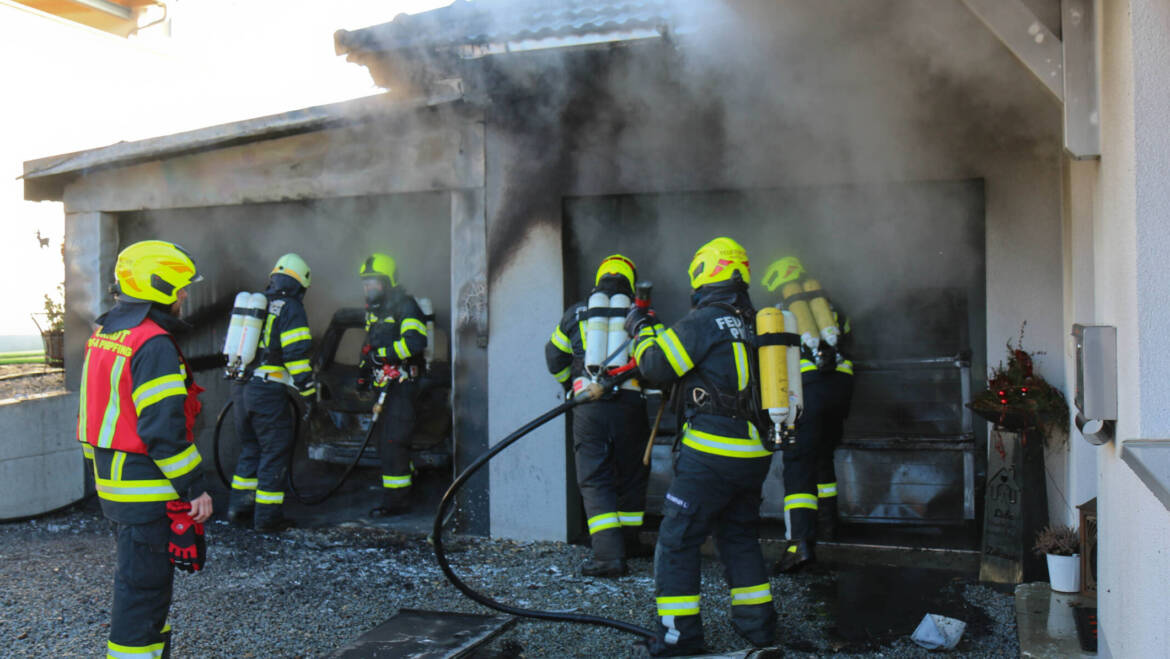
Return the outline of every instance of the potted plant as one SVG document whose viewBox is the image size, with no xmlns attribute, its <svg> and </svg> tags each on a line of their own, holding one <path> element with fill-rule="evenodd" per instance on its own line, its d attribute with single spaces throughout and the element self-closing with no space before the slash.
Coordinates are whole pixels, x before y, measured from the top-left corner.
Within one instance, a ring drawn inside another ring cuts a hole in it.
<svg viewBox="0 0 1170 659">
<path fill-rule="evenodd" d="M 1068 421 L 1069 409 L 1063 392 L 1046 382 L 1043 377 L 1034 372 L 1034 356 L 1044 353 L 1031 353 L 1023 349 L 1024 322 L 1015 346 L 1007 342 L 1007 363 L 1002 362 L 989 373 L 987 389 L 978 393 L 968 405 L 975 413 L 1002 428 L 1015 432 L 1038 429 L 1046 436 Z"/>
<path fill-rule="evenodd" d="M 56 298 L 44 294 L 44 312 L 31 315 L 41 334 L 46 358 L 46 363 L 51 366 L 62 366 L 64 362 L 64 334 L 65 318 L 64 305 L 62 301 L 64 296 L 63 283 L 58 283 Z M 38 315 L 45 321 L 43 325 L 37 319 Z"/>
<path fill-rule="evenodd" d="M 1038 533 L 1033 549 L 1034 554 L 1046 556 L 1051 587 L 1053 591 L 1070 593 L 1080 591 L 1080 563 L 1079 556 L 1080 542 L 1078 530 L 1068 525 L 1048 525 Z"/>
</svg>

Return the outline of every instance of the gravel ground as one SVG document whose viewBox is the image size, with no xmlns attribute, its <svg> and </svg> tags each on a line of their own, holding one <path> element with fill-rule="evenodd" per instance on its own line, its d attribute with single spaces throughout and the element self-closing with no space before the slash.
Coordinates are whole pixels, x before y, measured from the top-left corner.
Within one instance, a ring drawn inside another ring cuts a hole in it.
<svg viewBox="0 0 1170 659">
<path fill-rule="evenodd" d="M 23 364 L 19 365 L 0 365 L 0 401 L 23 398 L 32 395 L 64 390 L 64 371 L 60 369 L 52 369 L 46 370 L 45 366 L 38 364 Z"/>
<path fill-rule="evenodd" d="M 328 654 L 381 623 L 402 607 L 476 613 L 495 613 L 463 597 L 444 578 L 424 537 L 379 527 L 348 525 L 314 529 L 294 529 L 278 535 L 252 533 L 217 521 L 208 526 L 209 560 L 206 570 L 193 576 L 178 572 L 170 621 L 175 631 L 174 657 L 320 657 Z M 84 657 L 101 655 L 107 633 L 114 547 L 109 527 L 92 500 L 86 505 L 36 520 L 0 525 L 0 636 L 6 657 Z M 575 570 L 588 551 L 583 547 L 558 543 L 521 543 L 465 537 L 447 538 L 445 542 L 454 570 L 471 585 L 513 605 L 604 615 L 647 627 L 653 624 L 652 570 L 649 560 L 633 560 L 631 574 L 615 581 L 578 577 Z M 814 573 L 772 579 L 781 625 L 778 650 L 766 650 L 753 656 L 821 657 L 842 653 L 853 656 L 922 657 L 933 655 L 912 644 L 905 635 L 860 642 L 842 639 L 840 621 L 824 597 L 837 591 L 838 573 L 823 568 Z M 512 657 L 640 657 L 629 635 L 605 628 L 522 620 L 474 654 L 481 659 Z M 953 656 L 986 657 L 1018 656 L 1012 595 L 954 578 L 948 585 L 970 626 Z M 711 651 L 730 652 L 746 649 L 728 624 L 725 586 L 716 561 L 704 561 L 703 592 L 706 637 Z"/>
</svg>

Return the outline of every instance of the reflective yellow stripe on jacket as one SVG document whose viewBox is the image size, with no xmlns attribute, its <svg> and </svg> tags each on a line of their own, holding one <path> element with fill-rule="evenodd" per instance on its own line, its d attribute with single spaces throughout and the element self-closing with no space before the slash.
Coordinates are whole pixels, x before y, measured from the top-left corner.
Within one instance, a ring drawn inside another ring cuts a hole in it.
<svg viewBox="0 0 1170 659">
<path fill-rule="evenodd" d="M 748 428 L 749 438 L 726 437 L 693 429 L 688 425 L 684 426 L 683 444 L 702 452 L 728 457 L 741 458 L 750 458 L 769 457 L 773 454 L 764 448 L 760 440 L 759 434 L 754 425 L 745 421 Z"/>
<path fill-rule="evenodd" d="M 571 342 L 567 335 L 562 331 L 559 324 L 554 330 L 549 340 L 558 350 L 567 354 L 572 354 Z"/>
<path fill-rule="evenodd" d="M 138 415 L 141 416 L 144 409 L 166 398 L 173 396 L 187 396 L 187 391 L 183 374 L 179 373 L 173 373 L 156 378 L 145 383 L 135 389 L 131 395 Z"/>
<path fill-rule="evenodd" d="M 201 457 L 195 444 L 191 444 L 188 448 L 173 456 L 160 460 L 155 460 L 155 463 L 168 479 L 173 479 L 178 478 L 192 471 L 201 464 Z"/>
</svg>

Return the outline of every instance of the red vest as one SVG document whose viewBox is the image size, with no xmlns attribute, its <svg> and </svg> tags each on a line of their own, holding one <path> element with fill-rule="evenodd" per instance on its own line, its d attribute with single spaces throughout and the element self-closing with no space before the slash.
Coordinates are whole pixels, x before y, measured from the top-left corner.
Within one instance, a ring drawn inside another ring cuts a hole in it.
<svg viewBox="0 0 1170 659">
<path fill-rule="evenodd" d="M 147 454 L 147 450 L 137 431 L 138 416 L 133 397 L 133 384 L 131 378 L 131 362 L 135 353 L 146 341 L 160 335 L 171 336 L 153 320 L 146 319 L 132 329 L 103 334 L 100 326 L 87 343 L 81 395 L 81 414 L 78 427 L 78 439 L 91 445 L 132 453 Z M 184 405 L 187 442 L 193 442 L 192 427 L 201 406 L 197 396 L 203 389 L 195 384 L 180 351 L 179 357 L 185 379 L 184 385 L 187 393 Z"/>
</svg>

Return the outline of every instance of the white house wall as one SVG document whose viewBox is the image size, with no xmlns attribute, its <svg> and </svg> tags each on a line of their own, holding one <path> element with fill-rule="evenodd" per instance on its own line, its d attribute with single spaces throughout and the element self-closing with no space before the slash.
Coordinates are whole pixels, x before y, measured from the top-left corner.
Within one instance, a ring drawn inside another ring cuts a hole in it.
<svg viewBox="0 0 1170 659">
<path fill-rule="evenodd" d="M 1170 213 L 1167 160 L 1170 138 L 1164 119 L 1170 79 L 1167 39 L 1170 29 L 1170 6 L 1155 0 L 1100 2 L 1101 158 L 1095 184 L 1092 235 L 1093 252 L 1094 322 L 1117 326 L 1118 384 L 1117 440 L 1095 449 L 1099 462 L 1098 536 L 1098 612 L 1102 657 L 1149 657 L 1170 655 L 1170 601 L 1164 594 L 1170 576 L 1170 513 L 1120 458 L 1120 443 L 1129 439 L 1163 439 L 1170 436 L 1166 370 L 1170 356 L 1170 308 L 1167 304 L 1166 218 Z"/>
</svg>

